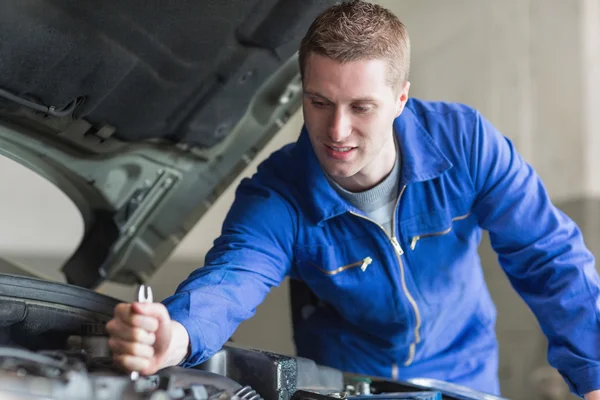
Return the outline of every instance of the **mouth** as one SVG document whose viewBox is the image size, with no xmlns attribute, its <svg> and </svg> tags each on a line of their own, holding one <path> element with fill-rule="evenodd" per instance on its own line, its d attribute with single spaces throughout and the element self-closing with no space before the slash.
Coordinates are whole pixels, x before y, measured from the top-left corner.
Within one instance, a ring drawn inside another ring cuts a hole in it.
<svg viewBox="0 0 600 400">
<path fill-rule="evenodd" d="M 332 150 L 338 152 L 347 152 L 352 150 L 356 147 L 335 147 L 326 145 L 326 147 L 327 147 Z"/>
<path fill-rule="evenodd" d="M 335 159 L 341 160 L 345 160 L 349 158 L 353 154 L 357 148 L 348 146 L 342 147 L 332 146 L 324 144 L 327 154 L 331 157 Z"/>
</svg>

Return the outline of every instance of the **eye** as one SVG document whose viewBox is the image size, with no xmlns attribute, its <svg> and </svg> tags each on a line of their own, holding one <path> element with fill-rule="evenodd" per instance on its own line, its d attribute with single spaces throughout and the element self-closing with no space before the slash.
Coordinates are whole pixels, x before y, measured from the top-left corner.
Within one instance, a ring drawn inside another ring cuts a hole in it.
<svg viewBox="0 0 600 400">
<path fill-rule="evenodd" d="M 358 113 L 365 113 L 369 112 L 372 108 L 373 107 L 363 106 L 354 105 L 353 108 L 354 111 Z"/>
<path fill-rule="evenodd" d="M 311 100 L 311 104 L 316 108 L 325 108 L 327 105 L 327 103 L 321 101 L 315 100 Z"/>
</svg>

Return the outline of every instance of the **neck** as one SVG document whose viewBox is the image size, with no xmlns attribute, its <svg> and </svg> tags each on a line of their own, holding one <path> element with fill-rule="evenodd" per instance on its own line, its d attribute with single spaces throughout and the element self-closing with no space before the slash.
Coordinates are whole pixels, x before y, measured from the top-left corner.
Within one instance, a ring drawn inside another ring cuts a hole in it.
<svg viewBox="0 0 600 400">
<path fill-rule="evenodd" d="M 356 193 L 368 190 L 380 184 L 391 172 L 395 164 L 398 151 L 393 134 L 391 136 L 390 141 L 386 142 L 379 153 L 370 164 L 366 165 L 364 168 L 354 175 L 349 177 L 332 177 L 333 180 L 344 189 Z"/>
</svg>

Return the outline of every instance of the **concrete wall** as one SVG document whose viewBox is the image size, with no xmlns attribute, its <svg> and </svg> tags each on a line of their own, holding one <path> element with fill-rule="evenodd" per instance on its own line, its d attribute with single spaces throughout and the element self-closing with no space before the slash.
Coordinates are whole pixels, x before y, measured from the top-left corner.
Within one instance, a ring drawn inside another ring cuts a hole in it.
<svg viewBox="0 0 600 400">
<path fill-rule="evenodd" d="M 460 101 L 476 107 L 506 135 L 511 138 L 524 156 L 539 172 L 553 196 L 556 200 L 582 196 L 587 190 L 588 129 L 585 110 L 589 80 L 585 74 L 584 53 L 588 40 L 583 31 L 584 5 L 593 2 L 575 1 L 514 0 L 500 1 L 458 0 L 450 2 L 437 0 L 409 1 L 380 0 L 381 4 L 394 10 L 407 26 L 412 39 L 413 51 L 411 95 L 424 98 Z"/>
<path fill-rule="evenodd" d="M 463 102 L 476 107 L 506 135 L 512 139 L 523 156 L 538 170 L 554 200 L 585 220 L 589 207 L 579 206 L 576 200 L 600 193 L 599 159 L 595 156 L 600 148 L 600 137 L 596 131 L 600 124 L 600 34 L 599 30 L 600 0 L 571 0 L 567 1 L 525 0 L 482 1 L 478 0 L 379 0 L 381 4 L 393 10 L 406 24 L 411 35 L 413 48 L 411 94 L 418 97 Z M 81 234 L 81 220 L 68 200 L 48 184 L 7 160 L 0 159 L 0 181 L 4 193 L 0 201 L 0 252 L 59 279 L 56 271 L 62 261 L 74 248 Z M 488 284 L 499 309 L 498 331 L 501 344 L 501 372 L 504 394 L 514 399 L 535 399 L 532 371 L 544 371 L 545 344 L 533 316 L 510 287 L 489 248 L 485 243 L 482 250 Z M 167 297 L 192 270 L 201 266 L 206 252 L 219 232 L 221 222 L 231 202 L 238 179 L 219 200 L 188 236 L 174 255 L 150 282 L 158 298 Z M 289 289 L 285 283 L 272 292 L 258 310 L 256 317 L 243 323 L 234 336 L 235 341 L 293 355 L 287 294 Z M 253 173 L 259 161 L 273 150 L 295 139 L 301 124 L 301 116 L 297 113 L 279 135 L 241 175 L 247 176 Z M 132 289 L 106 284 L 99 290 L 125 300 L 132 299 Z M 51 215 L 34 207 L 42 198 L 45 209 L 53 209 Z M 600 236 L 591 232 L 590 239 Z"/>
<path fill-rule="evenodd" d="M 476 107 L 507 136 L 512 139 L 520 152 L 538 171 L 554 201 L 580 224 L 592 249 L 596 250 L 597 229 L 592 223 L 597 207 L 580 199 L 598 194 L 599 115 L 600 63 L 599 4 L 598 0 L 572 1 L 519 0 L 490 1 L 456 0 L 449 2 L 437 0 L 403 1 L 381 0 L 377 2 L 393 10 L 407 26 L 412 39 L 412 57 L 411 92 L 414 97 L 459 101 Z M 503 394 L 512 399 L 569 398 L 566 386 L 546 361 L 547 343 L 532 313 L 512 288 L 498 264 L 486 237 L 480 250 L 487 282 L 498 309 L 497 331 L 500 344 L 500 372 Z"/>
</svg>

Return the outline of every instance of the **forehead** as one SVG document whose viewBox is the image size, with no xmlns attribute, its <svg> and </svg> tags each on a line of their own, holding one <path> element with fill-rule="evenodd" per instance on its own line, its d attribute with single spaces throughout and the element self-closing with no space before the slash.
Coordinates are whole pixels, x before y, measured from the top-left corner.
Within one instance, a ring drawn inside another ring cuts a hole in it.
<svg viewBox="0 0 600 400">
<path fill-rule="evenodd" d="M 304 92 L 317 93 L 334 101 L 344 101 L 361 98 L 383 99 L 392 93 L 392 88 L 387 84 L 386 75 L 388 73 L 387 62 L 379 59 L 351 61 L 342 63 L 327 57 L 319 55 L 313 53 L 307 57 L 304 70 L 303 85 Z"/>
</svg>

